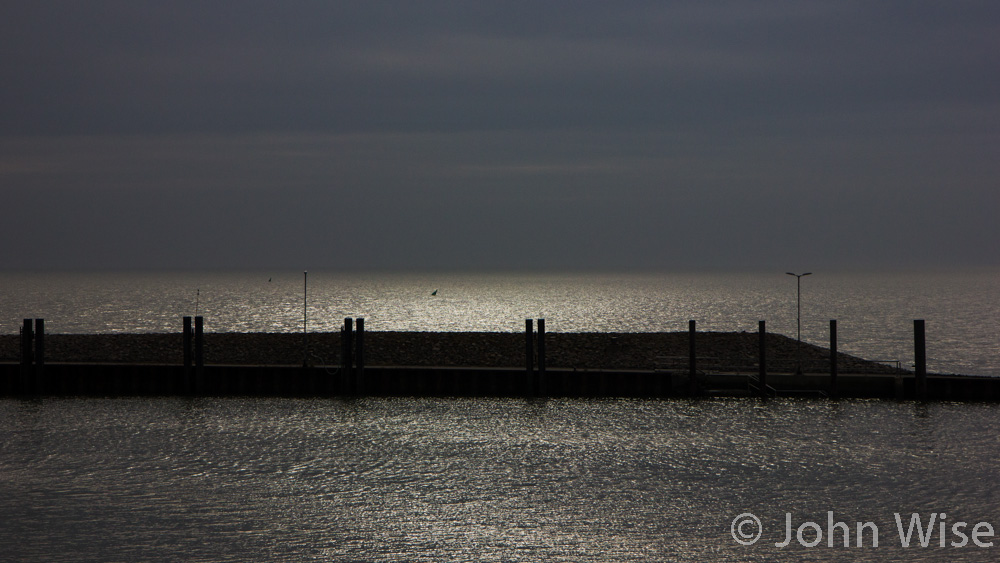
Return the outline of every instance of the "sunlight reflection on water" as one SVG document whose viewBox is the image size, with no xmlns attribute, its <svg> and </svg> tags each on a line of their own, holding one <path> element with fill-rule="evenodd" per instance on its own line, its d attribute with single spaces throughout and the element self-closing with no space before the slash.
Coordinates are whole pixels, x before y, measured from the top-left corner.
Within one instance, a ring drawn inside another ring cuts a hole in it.
<svg viewBox="0 0 1000 563">
<path fill-rule="evenodd" d="M 39 401 L 0 400 L 0 497 L 5 498 L 0 551 L 21 561 L 134 560 L 155 561 L 448 560 L 507 561 L 772 560 L 786 554 L 776 549 L 785 512 L 816 519 L 833 509 L 842 520 L 876 520 L 885 536 L 881 549 L 808 551 L 815 561 L 953 560 L 954 550 L 903 551 L 891 541 L 893 512 L 922 511 L 1000 522 L 996 509 L 1000 472 L 994 461 L 1000 412 L 998 405 L 911 404 L 869 401 L 625 401 L 465 399 L 300 400 L 288 399 L 62 399 Z M 768 525 L 765 541 L 750 548 L 737 545 L 728 534 L 731 518 L 750 510 Z"/>
</svg>

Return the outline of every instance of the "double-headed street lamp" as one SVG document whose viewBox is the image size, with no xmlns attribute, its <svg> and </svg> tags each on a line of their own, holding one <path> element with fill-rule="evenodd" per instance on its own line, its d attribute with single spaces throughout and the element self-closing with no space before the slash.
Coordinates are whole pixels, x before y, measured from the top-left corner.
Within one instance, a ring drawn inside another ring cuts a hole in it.
<svg viewBox="0 0 1000 563">
<path fill-rule="evenodd" d="M 797 279 L 797 365 L 797 373 L 801 373 L 801 304 L 801 278 L 812 274 L 810 271 L 802 274 L 797 274 L 790 272 L 786 272 L 787 275 L 795 276 Z"/>
</svg>

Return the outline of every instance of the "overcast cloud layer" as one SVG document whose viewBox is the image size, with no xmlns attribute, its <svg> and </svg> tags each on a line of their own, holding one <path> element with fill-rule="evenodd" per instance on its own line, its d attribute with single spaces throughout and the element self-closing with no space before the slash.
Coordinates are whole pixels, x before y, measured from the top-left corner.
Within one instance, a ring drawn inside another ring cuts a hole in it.
<svg viewBox="0 0 1000 563">
<path fill-rule="evenodd" d="M 175 268 L 691 270 L 706 269 L 938 268 L 1000 265 L 1000 3 L 994 1 L 560 2 L 342 2 L 145 2 L 7 2 L 0 6 L 0 190 L 6 235 L 0 241 L 0 268 Z"/>
</svg>

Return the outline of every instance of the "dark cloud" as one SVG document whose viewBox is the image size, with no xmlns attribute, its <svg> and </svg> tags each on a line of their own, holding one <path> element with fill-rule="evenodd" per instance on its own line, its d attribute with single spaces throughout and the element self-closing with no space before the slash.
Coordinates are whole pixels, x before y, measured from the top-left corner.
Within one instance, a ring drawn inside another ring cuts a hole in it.
<svg viewBox="0 0 1000 563">
<path fill-rule="evenodd" d="M 778 267 L 790 263 L 842 266 L 997 265 L 991 250 L 1000 233 L 990 213 L 999 208 L 1000 80 L 996 76 L 1000 6 L 992 2 L 503 2 L 130 2 L 12 2 L 0 8 L 0 51 L 6 64 L 0 90 L 0 183 L 15 232 L 35 228 L 37 235 L 0 243 L 6 267 L 68 267 L 609 268 Z"/>
</svg>

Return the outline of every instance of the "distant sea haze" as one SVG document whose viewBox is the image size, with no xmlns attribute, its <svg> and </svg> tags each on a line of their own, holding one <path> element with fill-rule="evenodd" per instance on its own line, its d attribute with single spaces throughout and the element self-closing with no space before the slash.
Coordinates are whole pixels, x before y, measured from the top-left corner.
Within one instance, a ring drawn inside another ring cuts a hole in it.
<svg viewBox="0 0 1000 563">
<path fill-rule="evenodd" d="M 768 331 L 797 336 L 796 279 L 783 273 L 693 274 L 355 273 L 263 271 L 259 272 L 186 272 L 0 273 L 0 317 L 2 332 L 16 334 L 23 318 L 45 318 L 48 333 L 180 332 L 184 315 L 203 315 L 207 332 L 337 332 L 346 317 L 364 317 L 368 331 L 522 331 L 525 318 L 545 318 L 548 332 L 662 332 L 687 330 L 689 320 L 696 320 L 698 331 L 757 331 L 760 319 L 766 321 Z M 904 368 L 913 365 L 913 319 L 926 320 L 928 369 L 934 372 L 1000 376 L 1000 271 L 973 271 L 942 273 L 816 273 L 801 280 L 801 339 L 824 347 L 829 341 L 829 320 L 837 319 L 840 351 L 874 360 L 899 361 Z"/>
</svg>

